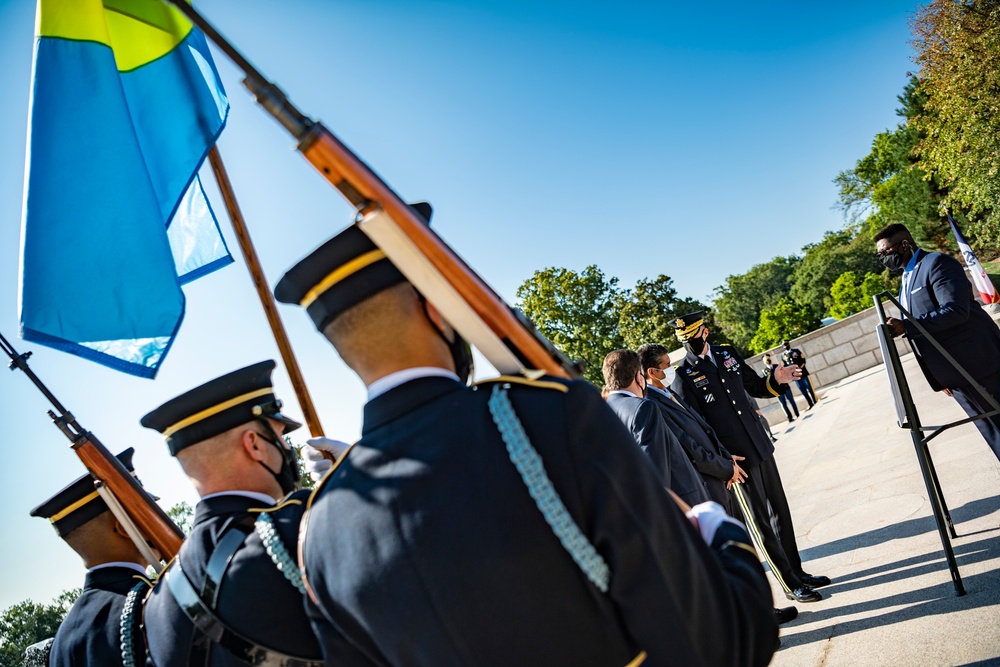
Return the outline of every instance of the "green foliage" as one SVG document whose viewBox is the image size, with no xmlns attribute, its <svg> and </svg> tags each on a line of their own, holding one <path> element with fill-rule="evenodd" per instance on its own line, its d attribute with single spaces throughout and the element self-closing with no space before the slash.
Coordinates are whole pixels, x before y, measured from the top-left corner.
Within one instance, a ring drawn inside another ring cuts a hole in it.
<svg viewBox="0 0 1000 667">
<path fill-rule="evenodd" d="M 923 136 L 912 120 L 923 113 L 928 97 L 913 76 L 898 99 L 902 105 L 896 112 L 903 120 L 894 130 L 886 130 L 876 135 L 870 153 L 858 161 L 853 169 L 842 172 L 834 179 L 839 189 L 839 204 L 851 223 L 864 222 L 868 232 L 873 233 L 888 224 L 896 222 L 906 225 L 921 246 L 934 250 L 945 250 L 951 247 L 949 229 L 942 212 L 942 201 L 946 192 L 931 175 L 924 170 L 922 161 L 917 157 L 916 150 Z"/>
<path fill-rule="evenodd" d="M 608 353 L 625 346 L 618 328 L 618 320 L 623 297 L 616 277 L 607 278 L 595 264 L 578 273 L 569 269 L 552 267 L 537 271 L 517 289 L 518 306 L 535 324 L 541 333 L 571 359 L 585 361 L 585 378 L 599 386 L 603 385 L 601 364 Z"/>
<path fill-rule="evenodd" d="M 174 505 L 167 510 L 168 517 L 175 522 L 185 535 L 189 534 L 193 525 L 194 510 L 189 503 L 183 501 Z"/>
<path fill-rule="evenodd" d="M 65 591 L 48 605 L 38 604 L 30 600 L 26 600 L 5 609 L 0 615 L 0 667 L 20 667 L 23 661 L 25 649 L 32 644 L 54 636 L 69 609 L 83 590 L 80 589 Z"/>
<path fill-rule="evenodd" d="M 831 305 L 830 291 L 837 278 L 847 271 L 853 271 L 859 275 L 883 270 L 875 256 L 874 243 L 871 235 L 859 228 L 849 227 L 840 231 L 826 233 L 822 241 L 805 247 L 802 259 L 796 267 L 792 279 L 793 284 L 788 294 L 795 303 L 809 306 L 819 317 L 828 312 Z"/>
<path fill-rule="evenodd" d="M 619 314 L 618 326 L 625 346 L 634 350 L 645 343 L 659 343 L 671 347 L 678 345 L 673 328 L 668 323 L 671 319 L 708 308 L 699 301 L 691 298 L 679 299 L 671 277 L 662 274 L 651 280 L 647 279 L 639 280 L 634 288 L 627 293 L 623 293 L 623 301 Z"/>
<path fill-rule="evenodd" d="M 633 290 L 619 288 L 616 276 L 608 278 L 593 264 L 580 272 L 552 267 L 537 272 L 517 289 L 518 306 L 536 325 L 539 331 L 571 359 L 582 359 L 585 363 L 585 378 L 599 387 L 603 385 L 602 366 L 604 357 L 613 350 L 627 347 L 633 349 L 645 343 L 658 342 L 669 346 L 677 344 L 673 329 L 668 324 L 669 319 L 708 308 L 697 300 L 678 297 L 671 278 L 665 275 L 639 280 Z"/>
<path fill-rule="evenodd" d="M 873 307 L 873 296 L 885 291 L 898 292 L 898 278 L 891 278 L 887 272 L 865 274 L 863 278 L 859 279 L 857 273 L 848 270 L 838 278 L 831 289 L 832 304 L 829 313 L 834 317 L 840 319 Z"/>
<path fill-rule="evenodd" d="M 311 489 L 315 487 L 315 483 L 305 468 L 305 463 L 301 452 L 303 445 L 297 445 L 292 442 L 289 436 L 285 436 L 285 440 L 295 451 L 297 458 L 300 477 L 300 481 L 299 484 L 300 488 Z"/>
<path fill-rule="evenodd" d="M 783 297 L 771 308 L 764 309 L 761 313 L 759 326 L 750 344 L 751 351 L 755 354 L 763 352 L 776 346 L 783 340 L 795 338 L 818 328 L 821 324 L 812 307 L 808 305 L 798 305 L 790 297 Z"/>
<path fill-rule="evenodd" d="M 800 261 L 797 256 L 775 258 L 769 262 L 756 265 L 744 274 L 727 276 L 726 284 L 715 289 L 714 319 L 722 334 L 741 350 L 748 350 L 757 330 L 762 310 L 775 306 L 784 297 L 788 295 L 792 287 L 792 277 Z"/>
<path fill-rule="evenodd" d="M 913 21 L 915 60 L 920 66 L 920 88 L 928 96 L 923 110 L 913 121 L 922 136 L 918 151 L 923 168 L 949 189 L 942 202 L 954 209 L 967 209 L 971 220 L 963 228 L 973 243 L 991 256 L 1000 246 L 1000 230 L 992 218 L 1000 200 L 1000 73 L 1000 5 L 994 0 L 935 0 L 921 9 Z"/>
</svg>

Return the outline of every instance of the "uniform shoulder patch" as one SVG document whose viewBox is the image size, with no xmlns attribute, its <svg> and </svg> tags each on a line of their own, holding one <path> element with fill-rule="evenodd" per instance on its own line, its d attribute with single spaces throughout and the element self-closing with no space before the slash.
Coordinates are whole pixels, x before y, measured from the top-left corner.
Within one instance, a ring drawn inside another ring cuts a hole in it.
<svg viewBox="0 0 1000 667">
<path fill-rule="evenodd" d="M 569 387 L 564 383 L 558 380 L 552 379 L 533 379 L 522 376 L 514 376 L 503 375 L 478 382 L 473 385 L 475 387 L 499 383 L 513 385 L 526 386 L 541 389 L 558 391 L 564 393 L 569 393 Z"/>
</svg>

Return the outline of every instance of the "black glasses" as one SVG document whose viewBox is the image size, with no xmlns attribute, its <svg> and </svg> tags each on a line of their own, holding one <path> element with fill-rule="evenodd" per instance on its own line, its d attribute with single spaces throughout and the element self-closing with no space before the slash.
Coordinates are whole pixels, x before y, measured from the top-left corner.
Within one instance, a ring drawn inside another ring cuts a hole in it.
<svg viewBox="0 0 1000 667">
<path fill-rule="evenodd" d="M 876 257 L 881 258 L 886 256 L 892 252 L 895 248 L 907 240 L 908 239 L 901 239 L 901 240 L 885 249 L 886 250 L 878 251 L 876 253 Z"/>
</svg>

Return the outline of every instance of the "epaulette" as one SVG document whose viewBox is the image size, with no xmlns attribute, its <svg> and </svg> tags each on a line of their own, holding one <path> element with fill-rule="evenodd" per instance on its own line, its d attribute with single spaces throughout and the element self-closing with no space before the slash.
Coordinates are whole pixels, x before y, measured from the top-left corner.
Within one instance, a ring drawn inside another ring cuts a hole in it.
<svg viewBox="0 0 1000 667">
<path fill-rule="evenodd" d="M 514 376 L 502 375 L 497 377 L 484 380 L 474 383 L 473 387 L 490 384 L 498 383 L 502 383 L 510 385 L 516 385 L 527 386 L 542 389 L 554 390 L 566 393 L 570 392 L 567 385 L 557 381 L 535 379 L 523 376 Z"/>
</svg>

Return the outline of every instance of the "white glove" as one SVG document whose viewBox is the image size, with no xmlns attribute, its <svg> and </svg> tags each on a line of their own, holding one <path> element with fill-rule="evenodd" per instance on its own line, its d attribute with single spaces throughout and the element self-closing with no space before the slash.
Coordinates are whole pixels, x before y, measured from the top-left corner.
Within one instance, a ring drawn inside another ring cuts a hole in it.
<svg viewBox="0 0 1000 667">
<path fill-rule="evenodd" d="M 704 541 L 711 547 L 718 528 L 724 523 L 728 522 L 737 525 L 746 530 L 742 523 L 728 515 L 721 505 L 713 501 L 707 501 L 693 507 L 686 513 L 687 517 L 695 519 L 697 526 Z"/>
<path fill-rule="evenodd" d="M 320 436 L 322 437 L 310 438 L 300 451 L 304 462 L 304 467 L 314 482 L 319 482 L 322 478 L 331 468 L 334 460 L 338 459 L 350 445 L 344 442 Z M 328 454 L 333 458 L 327 458 L 324 453 Z"/>
</svg>

